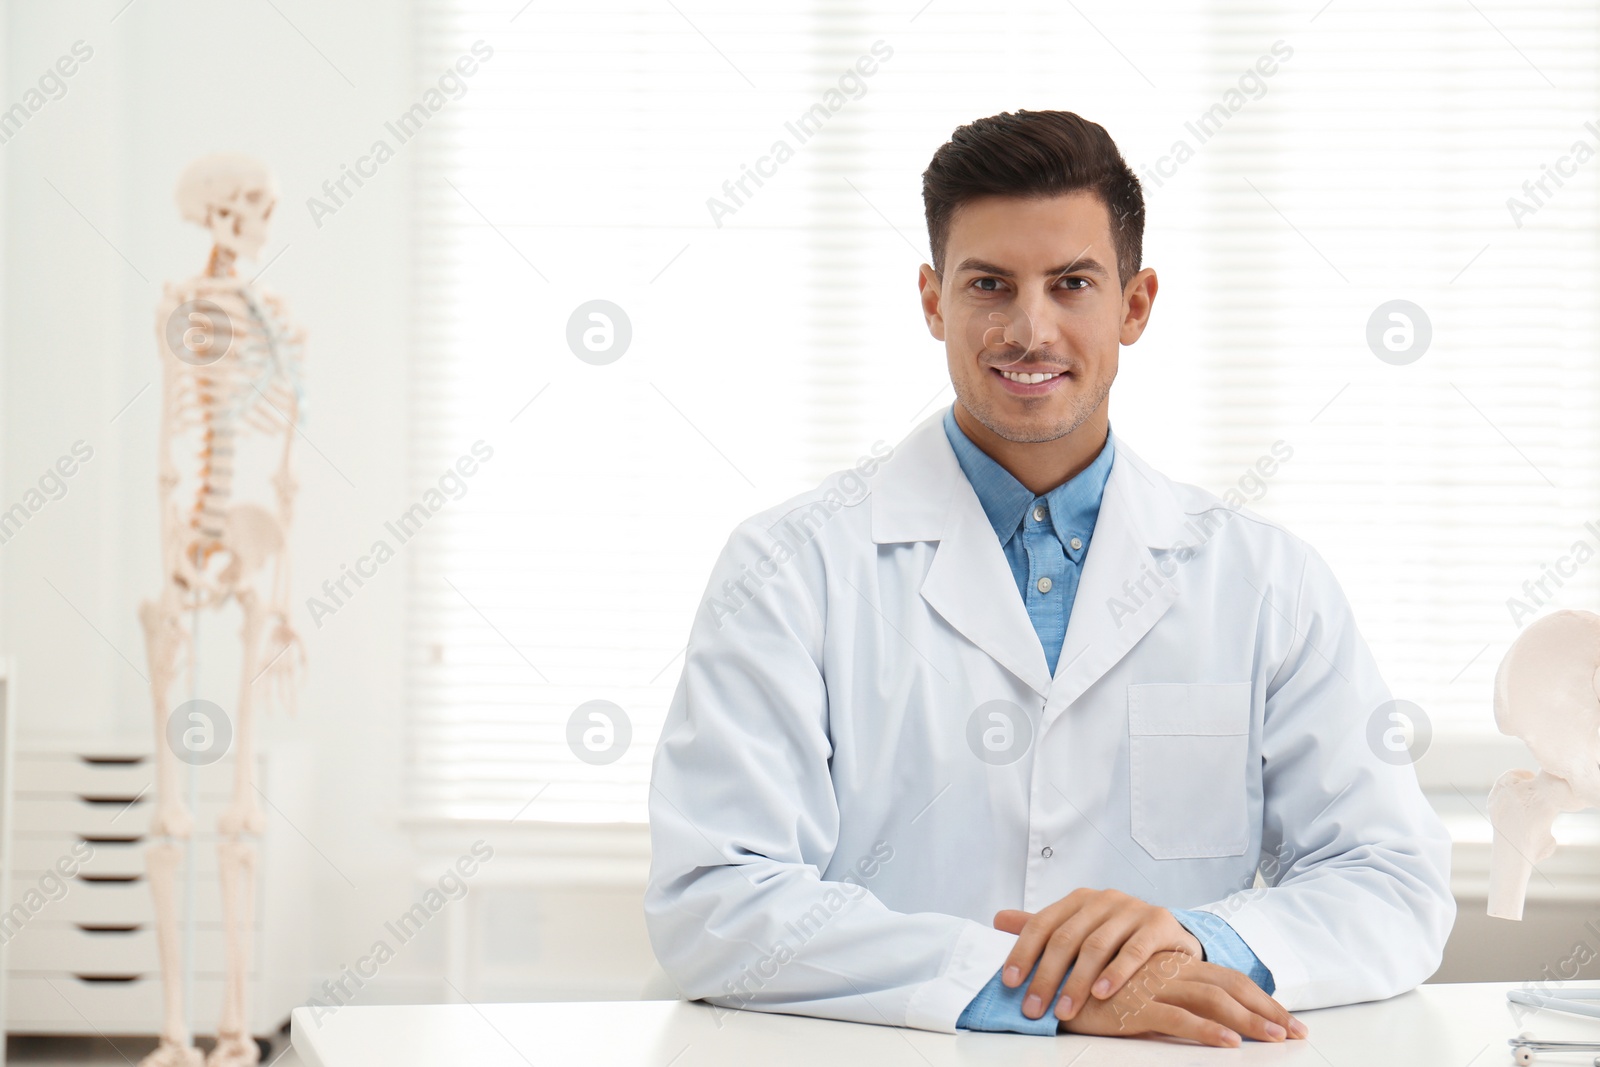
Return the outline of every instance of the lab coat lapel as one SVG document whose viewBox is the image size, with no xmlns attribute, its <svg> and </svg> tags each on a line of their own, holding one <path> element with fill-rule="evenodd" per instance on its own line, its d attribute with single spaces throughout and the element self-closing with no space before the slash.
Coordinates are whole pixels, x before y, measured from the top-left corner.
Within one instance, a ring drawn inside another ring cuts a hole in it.
<svg viewBox="0 0 1600 1067">
<path fill-rule="evenodd" d="M 1057 672 L 1048 696 L 1043 719 L 1044 728 L 1114 666 L 1152 629 L 1179 596 L 1178 569 L 1168 550 L 1176 541 L 1186 515 L 1166 480 L 1143 463 L 1120 439 L 1116 439 L 1114 458 L 1069 621 Z M 1175 574 L 1163 575 L 1161 562 Z"/>
<path fill-rule="evenodd" d="M 922 597 L 961 634 L 1045 698 L 1051 683 L 1043 648 L 1031 623 L 999 541 L 972 488 L 957 469 L 962 482 L 952 497 L 950 522 L 922 586 Z"/>
<path fill-rule="evenodd" d="M 1029 619 L 999 541 L 944 434 L 941 410 L 906 437 L 872 486 L 873 538 L 878 543 L 936 539 L 939 544 L 920 590 L 925 601 L 958 632 L 1045 698 L 1050 691 L 1050 677 L 1043 650 Z"/>
</svg>

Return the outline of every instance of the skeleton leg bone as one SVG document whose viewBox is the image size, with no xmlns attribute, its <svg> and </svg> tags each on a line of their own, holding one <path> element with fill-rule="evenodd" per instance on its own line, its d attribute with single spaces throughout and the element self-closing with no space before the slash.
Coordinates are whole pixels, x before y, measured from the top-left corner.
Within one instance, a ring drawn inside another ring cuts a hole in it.
<svg viewBox="0 0 1600 1067">
<path fill-rule="evenodd" d="M 236 594 L 244 616 L 241 632 L 243 656 L 238 704 L 235 715 L 234 799 L 219 821 L 219 856 L 225 937 L 225 985 L 217 1045 L 207 1060 L 208 1067 L 251 1067 L 259 1061 L 258 1049 L 249 1031 L 246 982 L 252 945 L 257 848 L 245 837 L 259 835 L 265 831 L 265 817 L 258 800 L 254 782 L 253 683 L 261 667 L 261 634 L 266 613 L 255 590 L 243 587 Z"/>
<path fill-rule="evenodd" d="M 192 831 L 192 816 L 183 804 L 176 755 L 166 741 L 170 691 L 176 674 L 179 651 L 192 640 L 185 628 L 181 600 L 175 587 L 169 581 L 159 602 L 146 601 L 141 607 L 140 617 L 145 636 L 155 728 L 156 779 L 154 785 L 155 810 L 149 830 L 152 836 L 188 839 Z"/>
<path fill-rule="evenodd" d="M 158 1047 L 140 1061 L 140 1067 L 202 1067 L 202 1052 L 192 1046 L 184 1020 L 184 1009 L 179 981 L 181 973 L 181 952 L 176 891 L 176 875 L 187 843 L 181 845 L 169 840 L 151 846 L 147 852 L 147 871 L 155 906 L 158 953 L 162 972 L 165 1007 L 163 1027 Z"/>
<path fill-rule="evenodd" d="M 225 839 L 218 844 L 224 924 L 227 932 L 224 996 L 216 1046 L 206 1060 L 207 1067 L 252 1067 L 259 1062 L 259 1050 L 248 1030 L 246 983 L 252 944 L 252 928 L 254 916 L 254 891 L 257 851 L 253 844 L 238 839 L 236 834 L 233 839 Z"/>
<path fill-rule="evenodd" d="M 181 949 L 176 877 L 192 832 L 192 816 L 183 804 L 179 788 L 176 757 L 166 742 L 167 704 L 180 649 L 187 641 L 177 589 L 168 581 L 160 601 L 143 603 L 140 616 L 145 635 L 157 740 L 156 751 L 155 811 L 149 831 L 157 839 L 146 853 L 147 874 L 151 888 L 164 1003 L 164 1018 L 158 1048 L 141 1061 L 141 1067 L 201 1067 L 201 1052 L 193 1047 L 185 1022 L 181 980 Z"/>
<path fill-rule="evenodd" d="M 1527 888 L 1535 864 L 1554 854 L 1557 844 L 1551 830 L 1559 812 L 1582 810 L 1589 805 L 1575 794 L 1568 782 L 1547 774 L 1515 769 L 1505 772 L 1492 786 L 1487 804 L 1493 831 L 1490 885 L 1486 912 L 1492 917 L 1521 920 Z"/>
</svg>

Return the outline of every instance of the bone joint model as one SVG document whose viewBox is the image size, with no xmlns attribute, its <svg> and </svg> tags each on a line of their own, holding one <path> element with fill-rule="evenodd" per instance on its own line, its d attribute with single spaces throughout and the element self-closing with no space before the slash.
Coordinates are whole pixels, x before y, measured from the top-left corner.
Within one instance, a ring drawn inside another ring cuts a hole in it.
<svg viewBox="0 0 1600 1067">
<path fill-rule="evenodd" d="M 1560 611 L 1541 618 L 1527 627 L 1510 647 L 1496 674 L 1494 705 L 1497 726 L 1503 733 L 1519 737 L 1526 743 L 1542 770 L 1512 769 L 1501 775 L 1490 791 L 1488 805 L 1493 831 L 1488 916 L 1521 920 L 1527 884 L 1535 864 L 1553 855 L 1557 845 L 1551 830 L 1558 813 L 1600 807 L 1600 615 L 1581 611 Z"/>
<path fill-rule="evenodd" d="M 196 159 L 182 173 L 175 194 L 183 218 L 208 228 L 215 242 L 206 269 L 195 278 L 165 286 L 157 317 L 162 386 L 158 492 L 162 580 L 158 597 L 140 606 L 155 717 L 157 762 L 150 849 L 147 858 L 163 987 L 164 1017 L 159 1047 L 142 1061 L 142 1067 L 199 1067 L 202 1059 L 185 1026 L 177 874 L 192 832 L 193 816 L 183 803 L 177 752 L 169 740 L 170 698 L 182 657 L 193 685 L 195 665 L 193 622 L 202 611 L 237 603 L 241 612 L 242 667 L 237 705 L 230 713 L 234 760 L 232 800 L 219 819 L 219 865 L 224 931 L 224 992 L 215 1048 L 205 1062 L 211 1067 L 254 1065 L 259 1059 L 246 1008 L 257 852 L 253 841 L 266 827 L 255 784 L 253 710 L 258 689 L 292 712 L 295 686 L 304 665 L 304 647 L 290 625 L 287 540 L 296 488 L 290 456 L 302 405 L 299 376 L 304 340 L 281 301 L 236 274 L 236 261 L 258 256 L 277 197 L 276 181 L 263 164 L 246 156 L 220 154 Z M 270 497 L 267 505 L 240 498 L 257 483 Z"/>
</svg>

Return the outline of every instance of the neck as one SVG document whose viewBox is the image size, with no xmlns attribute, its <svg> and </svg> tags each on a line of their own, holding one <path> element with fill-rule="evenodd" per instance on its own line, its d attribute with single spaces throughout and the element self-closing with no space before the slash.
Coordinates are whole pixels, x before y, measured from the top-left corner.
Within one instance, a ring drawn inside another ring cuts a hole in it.
<svg viewBox="0 0 1600 1067">
<path fill-rule="evenodd" d="M 217 244 L 212 250 L 208 263 L 206 274 L 211 277 L 231 277 L 235 275 L 234 265 L 236 258 L 236 253 Z"/>
<path fill-rule="evenodd" d="M 958 426 L 981 449 L 1035 495 L 1043 495 L 1068 481 L 1089 466 L 1103 449 L 1108 437 L 1108 417 L 1104 403 L 1087 419 L 1071 432 L 1054 440 L 1042 442 L 1013 442 L 997 435 L 971 415 L 958 400 L 954 412 Z"/>
</svg>

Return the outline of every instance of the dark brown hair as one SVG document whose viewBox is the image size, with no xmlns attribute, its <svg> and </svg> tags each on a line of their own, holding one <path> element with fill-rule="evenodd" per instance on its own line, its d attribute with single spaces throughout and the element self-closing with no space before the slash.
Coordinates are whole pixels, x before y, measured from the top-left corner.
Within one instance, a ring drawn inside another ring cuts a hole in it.
<svg viewBox="0 0 1600 1067">
<path fill-rule="evenodd" d="M 957 207 L 985 196 L 1036 198 L 1086 190 L 1096 195 L 1107 208 L 1120 283 L 1124 287 L 1140 268 L 1144 222 L 1144 203 L 1140 183 L 1103 127 L 1068 111 L 1017 111 L 980 119 L 956 129 L 948 142 L 938 149 L 923 176 L 923 193 L 933 266 L 942 274 L 951 221 Z"/>
</svg>

